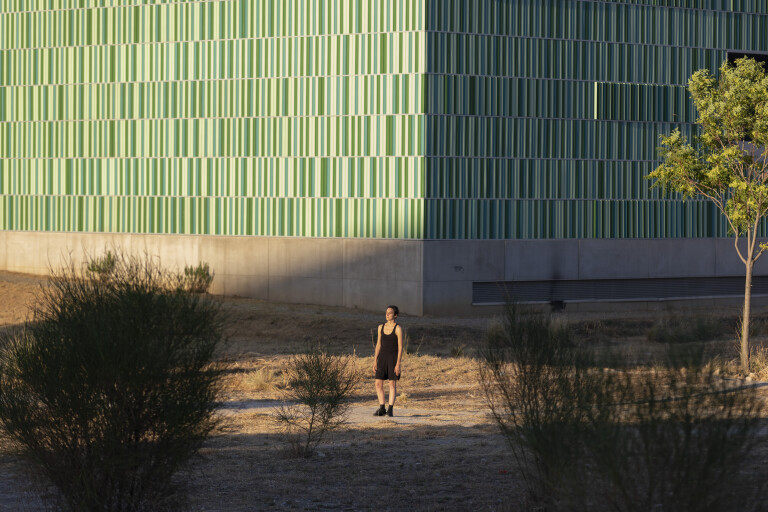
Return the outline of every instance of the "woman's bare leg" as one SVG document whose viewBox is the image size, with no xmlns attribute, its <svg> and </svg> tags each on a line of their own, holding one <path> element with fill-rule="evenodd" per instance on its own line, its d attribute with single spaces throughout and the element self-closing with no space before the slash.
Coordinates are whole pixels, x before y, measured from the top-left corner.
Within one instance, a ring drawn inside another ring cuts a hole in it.
<svg viewBox="0 0 768 512">
<path fill-rule="evenodd" d="M 391 380 L 389 380 L 389 405 L 392 406 L 395 404 L 396 394 L 397 381 Z M 383 388 L 382 390 L 382 398 L 383 396 Z M 381 400 L 380 403 L 382 403 Z"/>
<path fill-rule="evenodd" d="M 381 379 L 375 379 L 375 386 L 378 399 L 378 403 L 381 405 L 385 404 L 385 399 L 383 382 L 385 382 Z"/>
</svg>

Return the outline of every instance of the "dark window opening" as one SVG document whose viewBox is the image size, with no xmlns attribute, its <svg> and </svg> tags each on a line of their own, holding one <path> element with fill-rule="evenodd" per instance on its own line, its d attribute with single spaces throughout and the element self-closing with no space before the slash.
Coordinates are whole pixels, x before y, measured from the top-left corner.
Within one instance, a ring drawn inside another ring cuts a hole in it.
<svg viewBox="0 0 768 512">
<path fill-rule="evenodd" d="M 576 302 L 658 301 L 732 297 L 737 298 L 743 297 L 744 289 L 744 276 L 735 277 L 701 277 L 588 280 L 567 280 L 500 282 L 472 282 L 472 304 L 477 306 L 503 304 L 510 299 L 522 303 L 549 303 L 555 311 L 564 309 L 567 303 Z M 768 276 L 756 276 L 753 278 L 752 297 L 768 296 Z"/>
<path fill-rule="evenodd" d="M 768 53 L 760 53 L 738 52 L 727 52 L 727 61 L 731 64 L 735 64 L 736 60 L 746 57 L 754 59 L 758 62 L 763 63 L 765 69 L 768 70 Z"/>
</svg>

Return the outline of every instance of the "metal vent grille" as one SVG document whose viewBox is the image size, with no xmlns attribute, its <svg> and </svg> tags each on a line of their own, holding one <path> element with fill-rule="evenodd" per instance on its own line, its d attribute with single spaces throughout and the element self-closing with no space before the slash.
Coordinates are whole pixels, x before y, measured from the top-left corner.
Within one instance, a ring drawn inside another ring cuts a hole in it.
<svg viewBox="0 0 768 512">
<path fill-rule="evenodd" d="M 505 303 L 509 299 L 524 303 L 579 302 L 600 302 L 691 299 L 714 297 L 736 297 L 744 295 L 744 277 L 710 277 L 706 278 L 625 279 L 615 280 L 568 280 L 501 282 L 474 282 L 472 292 L 472 305 L 496 305 Z M 768 295 L 768 276 L 753 277 L 752 295 Z"/>
</svg>

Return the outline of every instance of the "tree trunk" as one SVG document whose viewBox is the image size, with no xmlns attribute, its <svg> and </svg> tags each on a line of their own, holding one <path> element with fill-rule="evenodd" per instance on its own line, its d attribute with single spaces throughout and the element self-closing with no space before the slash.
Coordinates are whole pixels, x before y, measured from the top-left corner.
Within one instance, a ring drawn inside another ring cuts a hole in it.
<svg viewBox="0 0 768 512">
<path fill-rule="evenodd" d="M 745 375 L 750 373 L 749 356 L 749 332 L 750 322 L 751 300 L 751 291 L 752 275 L 754 260 L 750 258 L 746 263 L 746 273 L 743 314 L 740 350 L 740 356 L 741 368 Z"/>
</svg>

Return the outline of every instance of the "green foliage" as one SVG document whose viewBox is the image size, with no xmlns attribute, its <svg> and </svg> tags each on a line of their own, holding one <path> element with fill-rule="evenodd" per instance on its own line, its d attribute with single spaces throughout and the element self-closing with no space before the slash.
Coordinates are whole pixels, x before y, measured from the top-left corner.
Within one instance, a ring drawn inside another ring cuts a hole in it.
<svg viewBox="0 0 768 512">
<path fill-rule="evenodd" d="M 184 288 L 188 291 L 194 293 L 206 293 L 211 286 L 214 276 L 210 270 L 209 264 L 205 262 L 201 262 L 196 267 L 192 266 L 185 266 L 184 273 Z"/>
<path fill-rule="evenodd" d="M 654 510 L 760 510 L 763 504 L 761 492 L 765 487 L 765 474 L 754 474 L 744 481 L 741 471 L 758 439 L 763 404 L 755 388 L 738 387 L 701 366 L 701 354 L 685 352 L 679 344 L 666 366 L 628 370 L 615 370 L 569 340 L 568 334 L 545 317 L 522 313 L 514 306 L 508 306 L 505 325 L 491 333 L 481 363 L 481 381 L 494 418 L 507 439 L 533 500 L 548 509 L 641 511 Z M 754 494 L 744 492 L 744 488 L 756 490 Z"/>
<path fill-rule="evenodd" d="M 117 261 L 115 255 L 113 255 L 111 251 L 106 251 L 104 255 L 100 257 L 94 258 L 87 262 L 86 268 L 88 272 L 95 274 L 102 278 L 107 279 L 115 269 Z"/>
<path fill-rule="evenodd" d="M 305 353 L 293 356 L 289 359 L 287 370 L 288 378 L 288 388 L 285 393 L 283 405 L 278 408 L 276 418 L 288 438 L 294 453 L 298 456 L 309 457 L 313 454 L 326 433 L 341 426 L 345 422 L 351 394 L 361 377 L 351 357 L 332 354 L 318 348 Z"/>
<path fill-rule="evenodd" d="M 132 511 L 169 509 L 181 499 L 171 477 L 190 459 L 217 424 L 213 414 L 221 372 L 211 363 L 223 333 L 219 305 L 204 297 L 184 292 L 179 285 L 183 277 L 161 270 L 152 260 L 111 253 L 89 261 L 83 268 L 71 263 L 51 273 L 48 286 L 41 289 L 33 310 L 33 320 L 18 331 L 7 336 L 0 352 L 0 425 L 58 490 L 60 507 L 80 511 Z M 109 273 L 92 271 L 111 260 Z"/>
<path fill-rule="evenodd" d="M 664 161 L 649 176 L 656 186 L 679 193 L 686 197 L 704 196 L 712 200 L 726 217 L 734 233 L 738 235 L 753 229 L 768 210 L 768 78 L 760 63 L 748 58 L 737 60 L 735 67 L 725 62 L 721 67 L 719 80 L 712 76 L 708 70 L 699 70 L 690 78 L 689 89 L 698 113 L 697 122 L 701 131 L 692 146 L 679 130 L 661 138 L 660 154 Z"/>
</svg>

